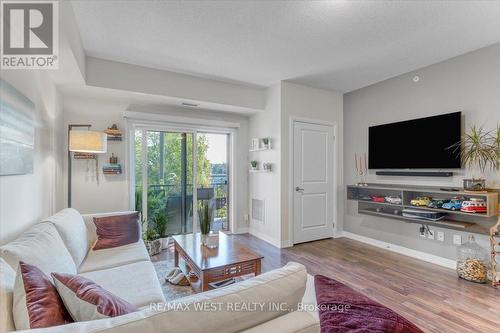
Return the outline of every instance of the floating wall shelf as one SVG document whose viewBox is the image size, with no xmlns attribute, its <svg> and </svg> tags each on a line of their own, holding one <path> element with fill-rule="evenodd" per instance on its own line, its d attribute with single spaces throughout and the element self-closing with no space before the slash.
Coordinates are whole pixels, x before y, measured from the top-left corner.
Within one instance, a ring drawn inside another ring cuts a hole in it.
<svg viewBox="0 0 500 333">
<path fill-rule="evenodd" d="M 405 222 L 423 224 L 428 224 L 448 228 L 459 229 L 463 231 L 485 234 L 489 234 L 489 228 L 495 224 L 497 220 L 498 203 L 499 193 L 495 191 L 484 193 L 473 193 L 462 191 L 446 191 L 439 187 L 429 186 L 396 185 L 390 184 L 368 184 L 368 186 L 363 186 L 351 185 L 347 186 L 347 199 L 357 201 L 358 203 L 358 213 L 400 220 Z M 421 196 L 428 196 L 437 199 L 449 199 L 455 196 L 462 196 L 467 199 L 474 198 L 482 199 L 486 202 L 487 208 L 487 213 L 472 213 L 457 211 L 453 211 L 439 208 L 417 207 L 410 204 L 411 200 Z M 403 216 L 401 211 L 406 208 L 417 209 L 435 212 L 446 213 L 445 219 L 436 221 L 432 221 Z M 402 200 L 401 204 L 397 204 L 385 202 L 376 202 L 365 199 L 368 196 L 374 195 L 381 196 L 399 196 Z"/>
<path fill-rule="evenodd" d="M 250 169 L 249 172 L 252 173 L 269 173 L 273 171 L 271 170 L 263 169 L 259 169 L 255 170 Z"/>
</svg>

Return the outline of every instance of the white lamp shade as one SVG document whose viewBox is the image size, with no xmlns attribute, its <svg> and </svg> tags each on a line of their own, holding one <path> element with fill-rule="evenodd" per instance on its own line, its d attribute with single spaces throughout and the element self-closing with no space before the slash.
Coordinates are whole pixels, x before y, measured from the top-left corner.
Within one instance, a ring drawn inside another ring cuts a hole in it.
<svg viewBox="0 0 500 333">
<path fill-rule="evenodd" d="M 74 152 L 93 153 L 107 153 L 107 134 L 102 132 L 90 131 L 71 130 L 69 133 L 69 150 Z"/>
</svg>

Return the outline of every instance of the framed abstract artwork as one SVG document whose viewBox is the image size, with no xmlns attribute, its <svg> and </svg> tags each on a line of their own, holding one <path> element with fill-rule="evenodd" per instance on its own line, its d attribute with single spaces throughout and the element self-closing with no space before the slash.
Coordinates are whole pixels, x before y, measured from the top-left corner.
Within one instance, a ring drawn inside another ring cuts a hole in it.
<svg viewBox="0 0 500 333">
<path fill-rule="evenodd" d="M 29 174 L 33 173 L 34 145 L 34 121 L 35 107 L 33 102 L 5 81 L 0 79 L 0 176 Z"/>
</svg>

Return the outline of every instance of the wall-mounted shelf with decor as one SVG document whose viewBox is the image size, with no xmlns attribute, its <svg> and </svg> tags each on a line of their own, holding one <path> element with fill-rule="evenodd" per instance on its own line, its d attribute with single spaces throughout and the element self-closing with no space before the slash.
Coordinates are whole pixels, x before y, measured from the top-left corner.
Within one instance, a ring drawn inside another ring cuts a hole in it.
<svg viewBox="0 0 500 333">
<path fill-rule="evenodd" d="M 112 126 L 108 128 L 104 131 L 107 135 L 107 140 L 110 141 L 122 141 L 122 133 L 118 128 L 116 124 L 113 124 Z"/>
<path fill-rule="evenodd" d="M 257 152 L 262 151 L 271 150 L 272 146 L 271 143 L 272 139 L 268 137 L 265 137 L 261 138 L 253 138 L 251 139 L 249 151 L 252 152 Z"/>
<path fill-rule="evenodd" d="M 249 172 L 252 173 L 268 173 L 272 172 L 272 170 L 260 169 L 255 169 L 257 170 L 250 169 Z"/>
<path fill-rule="evenodd" d="M 260 148 L 250 149 L 249 152 L 255 152 L 264 151 L 271 150 L 271 147 L 262 147 Z"/>
<path fill-rule="evenodd" d="M 457 191 L 450 191 L 440 187 L 430 186 L 397 185 L 391 184 L 375 184 L 371 183 L 366 186 L 351 185 L 347 186 L 347 199 L 357 201 L 358 203 L 358 213 L 395 219 L 410 223 L 427 224 L 448 228 L 459 229 L 463 231 L 485 234 L 488 234 L 489 228 L 495 224 L 497 220 L 498 201 L 499 195 L 498 191 L 491 191 L 484 193 L 474 193 L 466 192 L 461 189 Z M 463 197 L 467 200 L 473 199 L 484 200 L 487 209 L 485 213 L 475 213 L 465 212 L 458 210 L 451 210 L 440 208 L 430 208 L 426 206 L 417 206 L 411 205 L 411 201 L 419 197 L 430 197 L 434 199 L 450 199 L 454 197 Z M 435 221 L 405 216 L 402 215 L 404 209 L 418 210 L 416 211 L 424 213 L 432 212 L 444 214 L 444 218 Z M 388 202 L 385 198 L 390 196 L 396 198 L 400 198 L 400 203 L 395 200 Z M 377 197 L 378 201 L 373 201 L 373 197 Z"/>
<path fill-rule="evenodd" d="M 121 164 L 115 164 L 109 163 L 103 165 L 103 174 L 109 175 L 122 174 L 122 169 Z"/>
</svg>

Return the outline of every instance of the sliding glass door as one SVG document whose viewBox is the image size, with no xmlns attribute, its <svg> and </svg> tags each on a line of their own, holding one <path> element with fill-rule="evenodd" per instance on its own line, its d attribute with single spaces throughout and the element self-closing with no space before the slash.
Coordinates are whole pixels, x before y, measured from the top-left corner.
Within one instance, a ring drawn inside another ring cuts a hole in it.
<svg viewBox="0 0 500 333">
<path fill-rule="evenodd" d="M 197 230 L 196 208 L 199 202 L 207 201 L 212 212 L 214 230 L 228 230 L 229 226 L 228 210 L 229 204 L 228 185 L 229 181 L 228 164 L 228 134 L 203 133 L 195 131 L 169 131 L 142 128 L 135 131 L 134 149 L 135 165 L 135 204 L 136 210 L 141 211 L 144 221 L 148 221 L 148 226 L 154 226 L 157 221 L 167 220 L 163 234 L 168 235 L 190 233 Z M 196 193 L 192 192 L 196 188 Z"/>
</svg>

